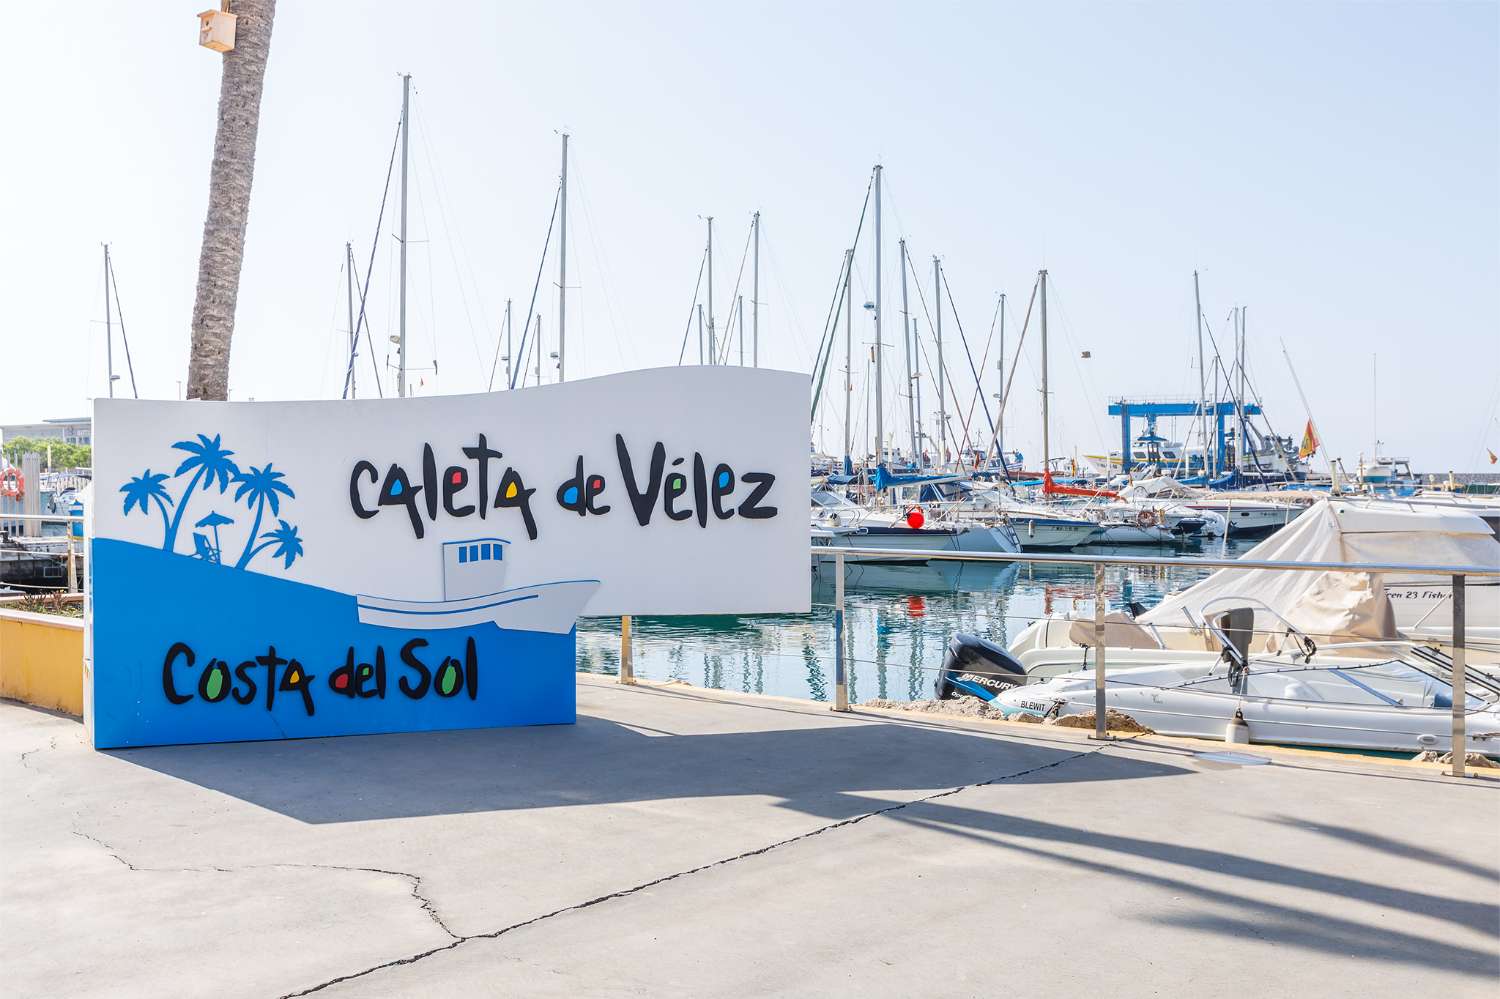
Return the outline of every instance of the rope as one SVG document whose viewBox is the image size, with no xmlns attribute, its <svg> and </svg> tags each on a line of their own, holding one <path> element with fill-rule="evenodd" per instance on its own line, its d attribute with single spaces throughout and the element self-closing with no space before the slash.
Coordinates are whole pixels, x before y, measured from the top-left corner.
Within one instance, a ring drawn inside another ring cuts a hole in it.
<svg viewBox="0 0 1500 999">
<path fill-rule="evenodd" d="M 531 298 L 527 312 L 527 322 L 524 327 L 520 349 L 524 361 L 526 357 L 528 338 L 531 327 L 530 317 L 534 316 L 534 308 L 556 218 L 561 194 L 561 183 L 559 182 L 550 216 L 547 231 Z M 524 365 L 518 366 L 513 364 L 511 376 L 508 387 L 514 390 L 517 376 L 524 370 Z M 497 343 L 495 358 L 492 368 L 488 390 L 492 390 L 495 371 L 499 357 L 499 344 Z"/>
<path fill-rule="evenodd" d="M 387 204 L 392 174 L 400 137 L 402 123 L 398 122 L 390 156 L 386 178 L 374 233 L 364 284 L 360 292 L 360 308 L 352 340 L 355 347 L 350 350 L 342 398 L 347 400 L 352 383 L 359 330 L 364 327 L 370 359 L 379 397 L 384 398 L 378 366 L 369 329 L 366 323 L 366 307 L 369 284 L 379 243 L 384 211 Z"/>
</svg>

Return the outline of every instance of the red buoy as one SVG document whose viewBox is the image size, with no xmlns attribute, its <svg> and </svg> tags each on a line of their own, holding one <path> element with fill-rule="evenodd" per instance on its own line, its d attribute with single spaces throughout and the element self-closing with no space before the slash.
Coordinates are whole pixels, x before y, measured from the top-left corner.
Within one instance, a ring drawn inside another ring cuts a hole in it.
<svg viewBox="0 0 1500 999">
<path fill-rule="evenodd" d="M 906 517 L 906 521 L 909 527 L 913 529 L 920 529 L 925 522 L 925 515 L 923 511 L 920 507 L 914 507 L 908 513 Z"/>
</svg>

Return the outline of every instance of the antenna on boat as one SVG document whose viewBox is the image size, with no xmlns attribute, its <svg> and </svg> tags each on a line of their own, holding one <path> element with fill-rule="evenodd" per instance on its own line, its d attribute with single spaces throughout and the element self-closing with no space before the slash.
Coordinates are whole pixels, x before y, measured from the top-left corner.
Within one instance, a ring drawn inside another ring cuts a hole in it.
<svg viewBox="0 0 1500 999">
<path fill-rule="evenodd" d="M 407 257 L 409 120 L 410 74 L 402 74 L 403 90 L 401 123 L 401 189 L 399 231 L 399 324 L 398 347 L 398 397 L 405 397 L 407 393 L 406 352 L 407 330 Z"/>
</svg>

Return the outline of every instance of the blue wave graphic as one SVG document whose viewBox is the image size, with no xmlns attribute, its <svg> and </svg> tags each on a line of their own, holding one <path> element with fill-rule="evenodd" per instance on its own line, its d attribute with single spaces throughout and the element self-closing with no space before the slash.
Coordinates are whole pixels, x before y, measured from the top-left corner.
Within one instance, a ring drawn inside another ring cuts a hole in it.
<svg viewBox="0 0 1500 999">
<path fill-rule="evenodd" d="M 359 624 L 355 596 L 118 540 L 96 539 L 92 544 L 94 745 L 102 748 L 567 723 L 575 722 L 576 635 L 501 630 L 492 624 L 441 630 L 405 630 Z"/>
</svg>

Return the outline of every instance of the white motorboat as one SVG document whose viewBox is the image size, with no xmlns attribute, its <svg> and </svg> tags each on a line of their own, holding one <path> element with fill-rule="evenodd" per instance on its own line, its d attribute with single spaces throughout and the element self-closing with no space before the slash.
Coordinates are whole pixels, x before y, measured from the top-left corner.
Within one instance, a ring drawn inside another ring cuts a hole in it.
<svg viewBox="0 0 1500 999">
<path fill-rule="evenodd" d="M 1253 633 L 1248 609 L 1239 608 L 1217 617 L 1207 628 L 1221 647 L 1217 653 L 1178 653 L 1156 663 L 1140 664 L 1141 652 L 1120 662 L 1106 658 L 1105 704 L 1162 734 L 1245 742 L 1407 752 L 1450 749 L 1453 700 L 1451 660 L 1422 646 L 1404 642 L 1358 643 L 1357 647 L 1320 649 L 1310 638 L 1288 627 L 1285 646 L 1259 656 L 1248 651 Z M 954 637 L 937 684 L 938 697 L 965 694 L 982 698 L 1009 716 L 1025 714 L 1040 718 L 1091 713 L 1095 710 L 1095 671 L 1088 667 L 1042 678 L 1027 673 L 1016 659 L 983 640 L 961 635 Z M 1481 674 L 1466 683 L 1466 750 L 1500 757 L 1500 683 Z"/>
<path fill-rule="evenodd" d="M 812 492 L 812 544 L 835 547 L 874 548 L 968 552 L 1020 552 L 1020 546 L 1012 529 L 1004 524 L 989 525 L 955 520 L 928 520 L 926 516 L 912 517 L 906 511 L 869 509 L 832 490 L 815 488 Z"/>
<path fill-rule="evenodd" d="M 501 588 L 505 571 L 504 554 L 505 539 L 480 538 L 445 543 L 442 547 L 443 571 L 443 598 L 439 600 L 412 600 L 359 594 L 356 598 L 359 623 L 406 630 L 435 630 L 468 627 L 491 623 L 503 629 L 561 634 L 571 631 L 579 614 L 600 585 L 599 580 L 565 580 L 505 589 Z"/>
<path fill-rule="evenodd" d="M 1072 516 L 1067 509 L 1021 503 L 1009 494 L 1008 488 L 998 483 L 957 481 L 938 483 L 928 486 L 942 498 L 941 512 L 946 516 L 961 520 L 977 520 L 992 524 L 1008 522 L 1022 551 L 1067 550 L 1089 542 L 1100 533 L 1098 523 L 1083 517 Z"/>
</svg>

